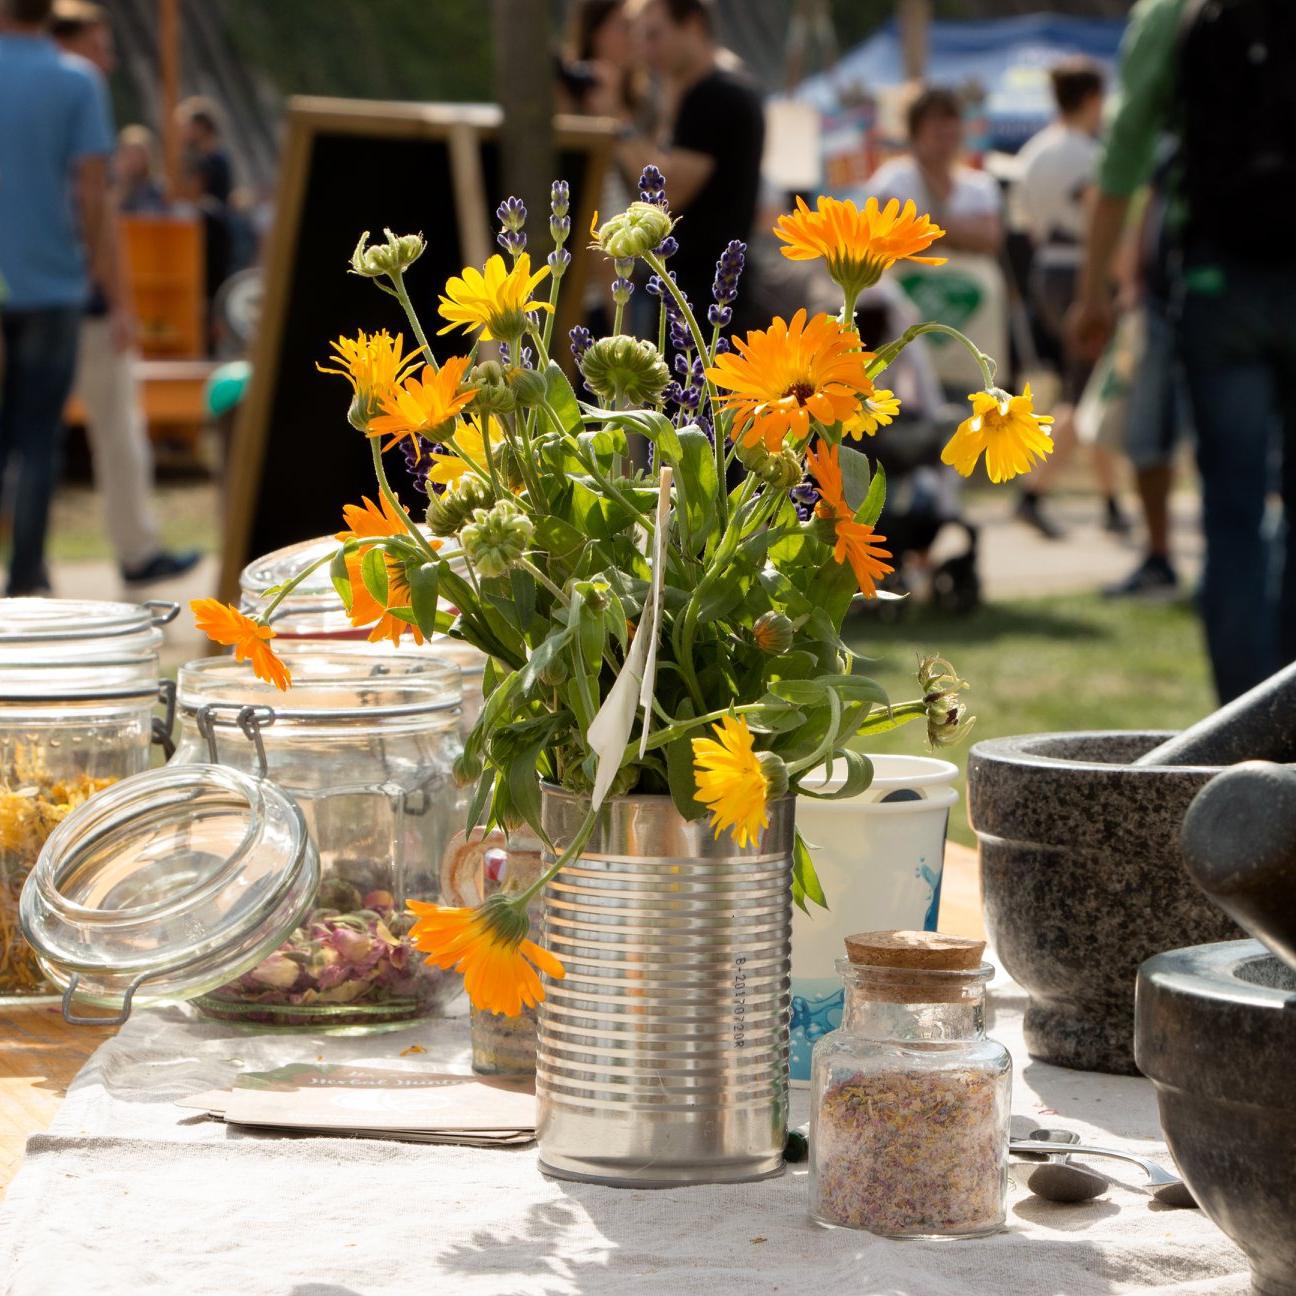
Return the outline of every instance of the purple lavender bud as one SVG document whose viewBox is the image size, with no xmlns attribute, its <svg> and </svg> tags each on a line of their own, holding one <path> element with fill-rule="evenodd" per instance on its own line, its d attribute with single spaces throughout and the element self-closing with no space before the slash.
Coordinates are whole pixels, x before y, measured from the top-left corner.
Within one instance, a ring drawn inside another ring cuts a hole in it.
<svg viewBox="0 0 1296 1296">
<path fill-rule="evenodd" d="M 611 285 L 611 293 L 614 303 L 619 306 L 623 306 L 629 302 L 634 290 L 634 284 L 627 278 L 616 278 Z"/>
<path fill-rule="evenodd" d="M 732 309 L 727 306 L 712 304 L 708 309 L 708 319 L 711 324 L 720 328 L 728 328 L 732 321 Z"/>
<path fill-rule="evenodd" d="M 514 257 L 519 256 L 526 248 L 527 237 L 525 232 L 508 230 L 507 228 L 500 231 L 497 235 L 497 242 L 500 247 Z"/>
<path fill-rule="evenodd" d="M 712 293 L 715 303 L 720 306 L 730 306 L 737 298 L 739 281 L 744 270 L 747 245 L 739 240 L 731 240 L 716 264 L 716 273 L 712 288 Z"/>
<path fill-rule="evenodd" d="M 717 338 L 713 353 L 717 356 L 722 354 L 731 353 L 734 349 L 732 344 L 728 337 L 721 336 Z"/>
<path fill-rule="evenodd" d="M 560 245 L 564 243 L 570 234 L 571 226 L 571 219 L 567 216 L 551 217 L 549 228 L 551 237 L 556 244 Z"/>
<path fill-rule="evenodd" d="M 678 251 L 679 245 L 677 240 L 673 235 L 669 235 L 656 249 L 656 253 L 663 261 L 673 256 Z"/>
<path fill-rule="evenodd" d="M 634 265 L 634 258 L 616 258 L 613 263 L 615 273 L 618 278 L 627 279 L 633 273 Z"/>
<path fill-rule="evenodd" d="M 518 197 L 509 197 L 498 206 L 496 216 L 505 230 L 518 232 L 523 229 L 527 214 L 525 206 Z"/>
<path fill-rule="evenodd" d="M 552 215 L 556 218 L 563 218 L 567 216 L 570 203 L 570 190 L 568 182 L 564 180 L 557 180 L 552 183 L 550 199 Z"/>
<path fill-rule="evenodd" d="M 708 440 L 713 446 L 715 436 L 713 422 L 708 416 L 699 414 L 696 420 L 698 426 L 702 429 Z"/>
<path fill-rule="evenodd" d="M 511 363 L 511 350 L 510 345 L 506 342 L 499 342 L 499 360 L 502 365 L 507 366 Z"/>
<path fill-rule="evenodd" d="M 577 325 L 570 330 L 571 351 L 575 360 L 579 361 L 593 342 L 592 332 L 584 325 Z"/>
<path fill-rule="evenodd" d="M 683 354 L 676 354 L 673 361 L 673 369 L 683 378 L 687 378 L 691 377 L 691 368 L 688 358 Z"/>
<path fill-rule="evenodd" d="M 531 347 L 524 345 L 521 350 L 520 359 L 519 363 L 522 368 L 529 369 L 533 368 L 533 351 Z M 534 322 L 538 325 L 538 314 Z"/>
<path fill-rule="evenodd" d="M 427 454 L 419 454 L 416 446 L 411 438 L 402 438 L 400 443 L 406 466 L 415 489 L 424 496 L 429 494 L 427 477 L 431 464 L 431 457 Z"/>
<path fill-rule="evenodd" d="M 552 274 L 555 279 L 561 278 L 570 264 L 572 258 L 570 253 L 565 248 L 559 247 L 548 255 L 547 262 Z"/>
<path fill-rule="evenodd" d="M 680 316 L 676 315 L 669 318 L 669 336 L 671 344 L 678 351 L 690 351 L 692 342 L 690 330 L 684 320 Z"/>
<path fill-rule="evenodd" d="M 671 381 L 664 389 L 662 394 L 664 402 L 668 404 L 676 405 L 680 403 L 683 395 L 683 390 L 679 382 Z"/>
<path fill-rule="evenodd" d="M 813 516 L 815 507 L 819 500 L 819 491 L 807 477 L 802 483 L 791 490 L 790 494 L 795 506 L 799 520 L 803 522 L 809 521 Z"/>
<path fill-rule="evenodd" d="M 663 286 L 660 277 L 653 273 L 649 278 L 646 284 L 645 289 L 648 295 L 655 297 L 661 297 L 663 293 Z"/>
<path fill-rule="evenodd" d="M 665 187 L 666 183 L 664 175 L 655 165 L 650 164 L 644 167 L 639 180 L 639 194 L 641 201 L 664 208 L 668 206 L 665 194 Z"/>
<path fill-rule="evenodd" d="M 699 389 L 695 387 L 690 387 L 684 390 L 680 404 L 691 411 L 696 411 L 700 403 L 701 393 Z"/>
</svg>

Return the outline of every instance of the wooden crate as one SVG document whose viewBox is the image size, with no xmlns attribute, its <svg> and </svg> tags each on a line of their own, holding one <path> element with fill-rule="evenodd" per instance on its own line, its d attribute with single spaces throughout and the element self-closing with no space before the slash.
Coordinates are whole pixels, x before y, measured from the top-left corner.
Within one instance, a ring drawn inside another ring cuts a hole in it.
<svg viewBox="0 0 1296 1296">
<path fill-rule="evenodd" d="M 206 355 L 206 310 L 204 280 L 204 240 L 201 220 L 196 217 L 129 215 L 121 217 L 122 234 L 132 296 L 138 321 L 138 346 L 145 359 L 195 359 Z"/>
</svg>

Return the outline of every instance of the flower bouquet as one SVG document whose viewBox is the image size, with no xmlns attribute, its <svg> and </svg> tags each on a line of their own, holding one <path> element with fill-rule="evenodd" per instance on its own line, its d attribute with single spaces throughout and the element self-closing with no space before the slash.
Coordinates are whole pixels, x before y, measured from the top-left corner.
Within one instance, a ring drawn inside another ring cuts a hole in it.
<svg viewBox="0 0 1296 1296">
<path fill-rule="evenodd" d="M 917 697 L 893 704 L 858 665 L 841 629 L 854 600 L 878 598 L 891 558 L 877 526 L 885 498 L 885 472 L 855 445 L 898 414 L 898 401 L 879 382 L 900 351 L 932 323 L 869 351 L 853 328 L 856 297 L 897 260 L 919 259 L 944 232 L 911 204 L 863 207 L 825 197 L 780 218 L 775 231 L 788 258 L 821 261 L 843 293 L 839 315 L 797 313 L 740 337 L 727 336 L 747 249 L 733 241 L 721 256 L 707 310 L 685 298 L 668 267 L 677 242 L 660 172 L 649 166 L 628 209 L 591 228 L 595 250 L 615 262 L 613 334 L 571 330 L 575 385 L 554 358 L 553 313 L 570 255 L 570 193 L 562 181 L 552 187 L 547 264 L 532 269 L 522 204 L 513 198 L 499 207 L 501 253 L 449 280 L 440 299 L 441 332 L 467 335 L 467 353 L 437 361 L 403 280 L 425 245 L 418 235 L 361 238 L 349 265 L 402 306 L 415 342 L 385 332 L 339 339 L 327 367 L 351 384 L 350 425 L 370 439 L 378 493 L 347 509 L 330 573 L 354 623 L 393 640 L 453 635 L 486 653 L 485 706 L 459 761 L 460 780 L 473 786 L 468 825 L 528 826 L 545 840 L 554 862 L 532 885 L 463 910 L 413 902 L 416 945 L 435 963 L 460 969 L 474 1004 L 510 1015 L 545 998 L 538 971 L 562 979 L 561 960 L 528 937 L 527 902 L 585 848 L 612 796 L 666 794 L 686 822 L 702 819 L 741 848 L 758 847 L 774 801 L 787 795 L 853 797 L 869 783 L 871 768 L 857 741 L 919 719 L 933 744 L 951 742 L 967 728 L 961 680 L 941 658 L 920 663 Z M 976 356 L 985 380 L 942 458 L 968 476 L 982 454 L 995 482 L 1025 471 L 1051 448 L 1046 419 L 1033 413 L 1029 389 L 1018 397 L 994 387 L 993 363 L 956 332 Z M 307 571 L 270 593 L 256 618 L 207 599 L 194 604 L 200 627 L 281 688 L 291 676 L 274 651 L 269 616 Z M 543 786 L 583 797 L 581 821 L 567 840 L 549 841 L 541 815 Z M 656 305 L 654 341 L 622 332 L 637 262 L 644 265 Z M 390 488 L 382 455 L 399 447 L 428 499 L 417 511 Z M 791 856 L 795 901 L 825 905 L 808 850 L 798 837 Z M 808 778 L 834 764 L 840 777 L 826 793 Z"/>
</svg>

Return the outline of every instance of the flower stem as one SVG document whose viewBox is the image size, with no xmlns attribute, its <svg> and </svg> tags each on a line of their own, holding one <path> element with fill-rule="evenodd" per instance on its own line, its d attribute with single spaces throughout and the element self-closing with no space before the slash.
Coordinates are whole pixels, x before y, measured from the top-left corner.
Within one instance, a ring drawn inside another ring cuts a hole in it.
<svg viewBox="0 0 1296 1296">
<path fill-rule="evenodd" d="M 268 605 L 260 611 L 257 619 L 268 625 L 268 618 L 283 601 L 290 594 L 309 576 L 327 563 L 332 563 L 336 552 L 330 552 L 309 564 L 283 584 Z"/>
<path fill-rule="evenodd" d="M 403 308 L 410 323 L 413 332 L 426 358 L 426 362 L 435 372 L 439 370 L 439 366 L 434 356 L 404 284 L 403 273 L 398 270 L 390 275 L 395 295 Z"/>
<path fill-rule="evenodd" d="M 989 389 L 994 385 L 995 365 L 993 359 L 980 351 L 965 334 L 951 326 L 935 322 L 925 322 L 910 327 L 897 339 L 882 348 L 868 365 L 867 376 L 871 379 L 876 378 L 897 358 L 904 348 L 921 335 L 928 333 L 938 333 L 949 337 L 964 346 L 975 359 L 980 369 L 984 388 Z"/>
<path fill-rule="evenodd" d="M 404 522 L 407 530 L 422 550 L 430 557 L 436 557 L 436 550 L 432 547 L 401 504 L 390 487 L 383 464 L 379 438 L 370 438 L 371 448 L 376 476 L 379 488 L 383 496 Z"/>
<path fill-rule="evenodd" d="M 566 594 L 540 569 L 524 556 L 518 561 L 518 566 L 529 573 L 540 584 L 552 594 L 555 599 L 564 607 L 570 607 L 570 601 Z"/>
<path fill-rule="evenodd" d="M 546 870 L 528 887 L 522 893 L 510 898 L 523 910 L 531 899 L 569 863 L 576 857 L 589 841 L 597 824 L 600 811 L 591 808 L 571 842 L 562 852 L 553 865 Z"/>
<path fill-rule="evenodd" d="M 704 385 L 713 428 L 716 424 L 717 402 L 715 391 L 709 378 L 705 376 L 705 370 L 714 360 L 708 351 L 699 325 L 682 291 L 670 277 L 662 260 L 655 252 L 646 252 L 643 258 L 657 275 L 665 289 L 670 292 L 687 324 L 695 346 L 704 366 Z M 714 435 L 714 450 L 717 475 L 717 511 L 722 528 L 727 525 L 729 512 L 725 467 L 725 451 L 721 438 Z"/>
</svg>

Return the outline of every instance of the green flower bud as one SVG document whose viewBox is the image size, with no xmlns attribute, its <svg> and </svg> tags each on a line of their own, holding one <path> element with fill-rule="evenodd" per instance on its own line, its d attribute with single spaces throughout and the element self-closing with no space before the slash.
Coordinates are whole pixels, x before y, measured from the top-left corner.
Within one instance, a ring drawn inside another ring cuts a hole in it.
<svg viewBox="0 0 1296 1296">
<path fill-rule="evenodd" d="M 536 406 L 543 402 L 547 394 L 547 384 L 543 375 L 537 371 L 513 365 L 508 374 L 509 384 L 518 406 L 525 408 Z"/>
<path fill-rule="evenodd" d="M 969 687 L 968 683 L 957 676 L 953 666 L 946 659 L 934 656 L 920 659 L 917 677 L 924 692 L 923 700 L 926 712 L 928 741 L 932 748 L 951 745 L 963 739 L 975 723 L 975 717 L 968 714 L 968 707 L 959 694 Z"/>
<path fill-rule="evenodd" d="M 595 235 L 597 244 L 608 256 L 618 259 L 639 257 L 656 249 L 670 234 L 674 223 L 668 211 L 649 203 L 635 201 L 623 212 L 605 222 Z"/>
<path fill-rule="evenodd" d="M 771 610 L 764 613 L 753 623 L 752 634 L 753 640 L 759 650 L 772 656 L 777 656 L 787 652 L 793 643 L 794 629 L 793 623 L 786 615 Z"/>
<path fill-rule="evenodd" d="M 509 383 L 503 366 L 498 361 L 486 361 L 475 365 L 469 380 L 478 392 L 473 408 L 481 414 L 504 414 L 512 412 L 517 407 L 517 398 Z"/>
<path fill-rule="evenodd" d="M 351 272 L 364 277 L 375 278 L 385 276 L 395 277 L 411 266 L 424 252 L 426 244 L 421 234 L 397 236 L 389 229 L 384 229 L 387 243 L 368 247 L 369 230 L 362 234 L 352 255 L 350 263 Z"/>
<path fill-rule="evenodd" d="M 541 683 L 548 687 L 558 687 L 565 683 L 570 674 L 568 662 L 563 654 L 553 657 L 540 673 Z"/>
<path fill-rule="evenodd" d="M 481 776 L 484 766 L 480 758 L 469 759 L 462 752 L 455 760 L 452 766 L 452 771 L 456 784 L 461 788 L 475 783 Z"/>
<path fill-rule="evenodd" d="M 776 453 L 768 454 L 765 460 L 754 471 L 759 478 L 779 490 L 790 490 L 800 482 L 804 475 L 804 470 L 800 457 L 792 450 L 785 448 Z"/>
<path fill-rule="evenodd" d="M 473 474 L 466 474 L 457 486 L 432 497 L 429 502 L 426 519 L 428 525 L 435 535 L 444 537 L 456 535 L 477 510 L 489 508 L 494 502 L 494 495 L 490 484 Z"/>
<path fill-rule="evenodd" d="M 767 797 L 774 798 L 786 795 L 789 785 L 788 770 L 783 760 L 774 752 L 764 751 L 755 754 L 766 783 Z"/>
<path fill-rule="evenodd" d="M 655 403 L 671 378 L 667 366 L 657 349 L 651 342 L 623 335 L 601 338 L 589 346 L 579 361 L 579 367 L 587 385 L 604 403 L 627 402 L 634 407 Z"/>
<path fill-rule="evenodd" d="M 522 558 L 532 538 L 533 524 L 513 500 L 498 500 L 490 509 L 478 509 L 473 512 L 471 522 L 461 529 L 460 538 L 464 551 L 482 577 L 491 578 L 506 575 Z"/>
</svg>

